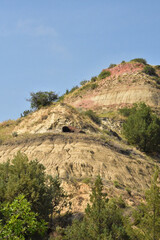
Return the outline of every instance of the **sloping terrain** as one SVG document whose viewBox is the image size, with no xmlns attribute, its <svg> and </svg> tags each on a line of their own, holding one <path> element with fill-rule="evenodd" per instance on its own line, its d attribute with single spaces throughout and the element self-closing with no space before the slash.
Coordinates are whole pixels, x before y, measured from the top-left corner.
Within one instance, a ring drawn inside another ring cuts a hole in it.
<svg viewBox="0 0 160 240">
<path fill-rule="evenodd" d="M 143 198 L 145 189 L 150 185 L 151 176 L 153 173 L 155 165 L 160 165 L 158 156 L 154 158 L 146 155 L 135 148 L 128 145 L 121 134 L 121 126 L 124 120 L 118 113 L 117 109 L 136 102 L 143 101 L 159 111 L 160 103 L 160 90 L 158 81 L 158 77 L 149 76 L 143 72 L 144 64 L 132 62 L 118 65 L 113 68 L 103 70 L 104 72 L 109 70 L 111 75 L 103 79 L 98 79 L 94 82 L 90 82 L 70 93 L 64 96 L 63 102 L 52 104 L 51 106 L 42 108 L 30 114 L 15 121 L 4 122 L 0 124 L 0 162 L 5 162 L 9 157 L 10 159 L 19 151 L 25 153 L 29 159 L 36 159 L 46 167 L 46 171 L 53 176 L 58 175 L 62 181 L 63 188 L 69 193 L 73 206 L 73 211 L 83 211 L 89 199 L 92 183 L 99 173 L 105 185 L 105 191 L 107 191 L 109 196 L 122 195 L 127 201 L 129 205 L 135 205 Z M 86 109 L 95 109 L 101 118 L 101 124 L 98 125 L 82 112 Z"/>
<path fill-rule="evenodd" d="M 148 157 L 137 150 L 127 146 L 119 141 L 111 139 L 103 139 L 94 135 L 87 135 L 71 133 L 62 133 L 60 134 L 45 134 L 26 138 L 9 142 L 1 145 L 0 148 L 0 161 L 6 161 L 9 157 L 10 159 L 19 151 L 25 153 L 31 159 L 36 159 L 45 166 L 48 173 L 54 176 L 58 175 L 63 181 L 66 190 L 72 195 L 70 199 L 74 198 L 78 199 L 83 196 L 76 194 L 76 192 L 81 184 L 85 182 L 90 183 L 99 174 L 100 174 L 105 184 L 107 191 L 111 193 L 108 195 L 125 194 L 127 199 L 131 198 L 129 203 L 136 202 L 136 198 L 140 199 L 140 196 L 143 196 L 144 190 L 150 185 L 150 176 L 152 175 L 154 167 L 154 162 Z M 84 187 L 80 194 L 84 195 L 82 201 L 84 206 L 89 197 L 89 191 Z M 82 210 L 76 200 L 74 208 L 78 211 L 78 207 Z M 128 195 L 126 190 L 128 187 L 131 191 L 132 197 Z"/>
</svg>

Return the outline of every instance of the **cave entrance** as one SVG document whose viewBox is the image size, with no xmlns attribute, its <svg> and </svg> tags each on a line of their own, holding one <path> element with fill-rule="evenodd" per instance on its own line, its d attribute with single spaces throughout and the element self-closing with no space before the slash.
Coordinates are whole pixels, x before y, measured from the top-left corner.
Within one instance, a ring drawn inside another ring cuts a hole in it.
<svg viewBox="0 0 160 240">
<path fill-rule="evenodd" d="M 69 127 L 65 126 L 62 128 L 62 132 L 73 132 Z"/>
</svg>

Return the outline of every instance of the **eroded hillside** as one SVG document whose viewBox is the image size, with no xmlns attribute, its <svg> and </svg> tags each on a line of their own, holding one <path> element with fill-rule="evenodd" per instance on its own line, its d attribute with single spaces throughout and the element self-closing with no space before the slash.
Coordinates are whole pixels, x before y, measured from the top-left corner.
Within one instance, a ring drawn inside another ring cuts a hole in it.
<svg viewBox="0 0 160 240">
<path fill-rule="evenodd" d="M 122 195 L 129 205 L 137 204 L 144 196 L 144 191 L 149 187 L 151 178 L 155 165 L 160 165 L 158 156 L 154 157 L 148 156 L 138 150 L 134 147 L 128 145 L 121 132 L 121 127 L 124 119 L 116 109 L 141 101 L 144 101 L 155 109 L 159 110 L 160 100 L 160 90 L 158 80 L 158 70 L 156 77 L 150 76 L 143 72 L 144 64 L 132 62 L 118 65 L 110 69 L 105 69 L 104 72 L 109 70 L 111 75 L 103 79 L 98 79 L 93 82 L 88 82 L 83 86 L 64 96 L 63 102 L 53 104 L 48 107 L 42 108 L 30 114 L 15 121 L 8 121 L 0 124 L 0 163 L 11 159 L 19 151 L 26 154 L 30 160 L 35 158 L 46 167 L 46 171 L 53 176 L 58 175 L 62 181 L 63 188 L 68 192 L 73 205 L 73 212 L 83 211 L 89 199 L 92 183 L 99 173 L 102 178 L 105 186 L 105 190 L 109 196 Z M 95 109 L 99 115 L 101 121 L 98 125 L 83 113 L 86 108 L 89 109 Z"/>
<path fill-rule="evenodd" d="M 144 102 L 149 105 L 153 107 L 159 108 L 160 104 L 160 93 L 159 82 L 157 82 L 157 78 L 154 76 L 149 76 L 143 72 L 144 66 L 145 65 L 141 63 L 132 62 L 128 63 L 122 63 L 110 69 L 105 69 L 102 71 L 110 71 L 111 75 L 103 79 L 98 79 L 93 83 L 89 82 L 66 97 L 64 101 L 78 108 L 100 109 L 114 109 L 135 103 L 136 102 Z M 157 76 L 159 76 L 159 70 L 157 70 Z"/>
</svg>

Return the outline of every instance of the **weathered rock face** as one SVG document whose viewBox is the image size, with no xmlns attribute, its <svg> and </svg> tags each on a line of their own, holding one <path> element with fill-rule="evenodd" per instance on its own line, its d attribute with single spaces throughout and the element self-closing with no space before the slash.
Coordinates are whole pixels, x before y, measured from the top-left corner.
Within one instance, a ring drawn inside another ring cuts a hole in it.
<svg viewBox="0 0 160 240">
<path fill-rule="evenodd" d="M 62 128 L 65 126 L 71 126 L 78 130 L 81 130 L 85 132 L 98 132 L 98 126 L 92 122 L 89 118 L 81 114 L 73 108 L 72 107 L 65 104 L 56 104 L 54 107 L 54 105 L 47 108 L 43 108 L 33 113 L 22 119 L 20 123 L 16 126 L 13 132 L 17 132 L 18 134 L 31 133 L 33 134 L 38 133 L 54 132 L 55 133 L 62 132 Z"/>
<path fill-rule="evenodd" d="M 26 154 L 30 160 L 32 159 L 36 159 L 46 167 L 47 173 L 53 176 L 58 175 L 63 181 L 63 185 L 68 192 L 73 195 L 71 198 L 75 204 L 73 207 L 74 211 L 83 211 L 89 198 L 90 190 L 85 190 L 90 188 L 79 182 L 83 182 L 84 179 L 94 179 L 99 173 L 102 178 L 107 192 L 114 196 L 116 194 L 126 194 L 126 199 L 130 198 L 125 190 L 127 186 L 131 189 L 133 198 L 132 201 L 148 187 L 150 183 L 150 178 L 153 172 L 154 164 L 149 161 L 145 155 L 134 149 L 129 148 L 119 142 L 106 142 L 102 140 L 95 135 L 86 136 L 72 133 L 66 133 L 62 134 L 48 134 L 37 137 L 37 136 L 32 137 L 11 143 L 0 145 L 0 162 L 6 161 L 8 158 L 12 159 L 15 154 L 20 151 Z M 114 183 L 117 181 L 119 185 L 119 189 L 115 188 Z M 80 206 L 76 203 L 80 197 L 82 197 Z M 71 183 L 74 178 L 74 184 Z M 70 184 L 66 183 L 70 180 Z M 76 181 L 76 185 L 74 188 L 75 183 Z"/>
<path fill-rule="evenodd" d="M 151 77 L 147 75 L 142 72 L 144 65 L 137 63 L 128 63 L 126 64 L 121 64 L 117 66 L 112 69 L 105 69 L 111 71 L 111 76 L 104 79 L 96 82 L 98 86 L 93 90 L 91 89 L 87 91 L 81 91 L 81 94 L 74 94 L 64 100 L 77 108 L 85 108 L 96 109 L 103 108 L 101 109 L 110 108 L 118 108 L 122 106 L 129 105 L 138 102 L 144 102 L 149 105 L 153 107 L 160 107 L 160 88 L 156 85 L 156 81 Z"/>
</svg>

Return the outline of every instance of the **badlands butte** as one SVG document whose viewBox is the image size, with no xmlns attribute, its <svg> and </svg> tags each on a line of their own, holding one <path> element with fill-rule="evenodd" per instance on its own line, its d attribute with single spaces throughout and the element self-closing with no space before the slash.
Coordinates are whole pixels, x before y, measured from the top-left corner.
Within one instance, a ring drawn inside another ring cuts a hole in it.
<svg viewBox="0 0 160 240">
<path fill-rule="evenodd" d="M 146 64 L 136 61 L 131 61 L 112 66 L 103 70 L 101 74 L 104 77 L 94 77 L 89 81 L 83 83 L 81 87 L 76 87 L 62 96 L 58 101 L 46 107 L 44 107 L 14 121 L 10 120 L 0 123 L 0 163 L 11 159 L 19 151 L 26 154 L 30 160 L 36 159 L 46 167 L 46 172 L 54 176 L 58 175 L 62 182 L 62 186 L 67 192 L 72 203 L 72 208 L 73 212 L 83 212 L 89 199 L 89 195 L 91 191 L 92 184 L 98 174 L 102 177 L 105 189 L 109 196 L 121 196 L 130 205 L 134 206 L 143 199 L 145 190 L 150 186 L 152 174 L 156 165 L 160 166 L 160 158 L 159 154 L 149 155 L 128 144 L 122 133 L 122 125 L 126 118 L 121 115 L 119 109 L 125 107 L 129 107 L 138 102 L 144 102 L 151 107 L 153 111 L 159 115 L 160 111 L 160 66 L 152 66 L 156 73 L 150 75 L 144 72 L 144 68 Z M 86 110 L 93 110 L 101 121 L 94 121 L 86 114 Z M 110 74 L 104 74 L 105 72 Z"/>
</svg>

